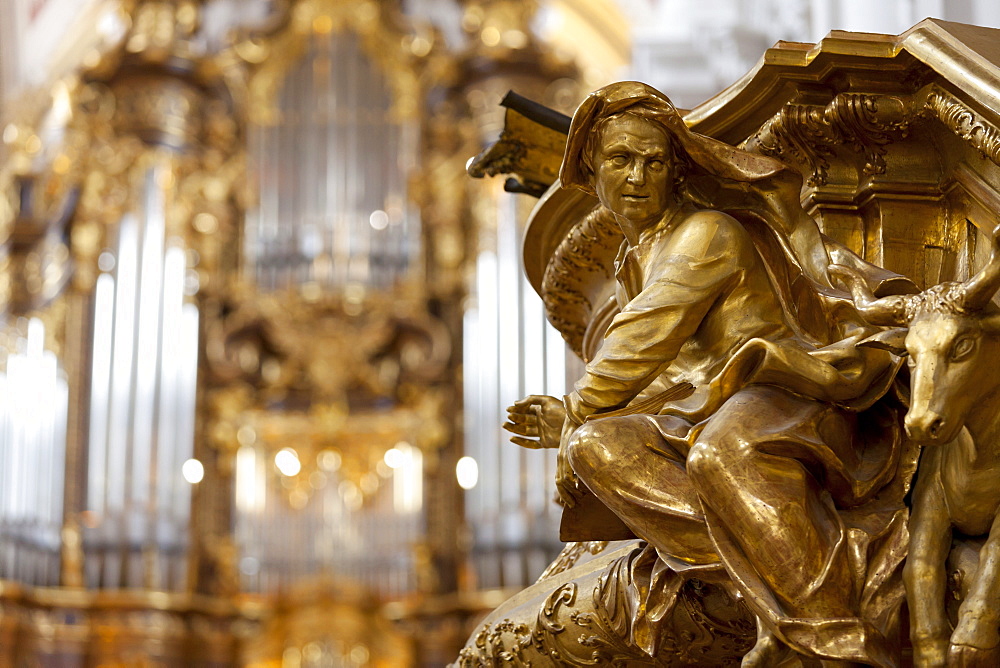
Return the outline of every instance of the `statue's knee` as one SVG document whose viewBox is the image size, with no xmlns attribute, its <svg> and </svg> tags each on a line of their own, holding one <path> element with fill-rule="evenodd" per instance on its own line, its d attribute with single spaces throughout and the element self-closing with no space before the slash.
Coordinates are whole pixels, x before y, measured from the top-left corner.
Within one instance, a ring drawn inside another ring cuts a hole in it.
<svg viewBox="0 0 1000 668">
<path fill-rule="evenodd" d="M 703 481 L 707 484 L 716 484 L 720 477 L 725 479 L 727 471 L 731 471 L 738 459 L 742 457 L 745 449 L 738 447 L 738 440 L 730 433 L 725 434 L 716 432 L 702 434 L 689 451 L 687 459 L 687 471 L 690 478 L 697 484 Z"/>
<path fill-rule="evenodd" d="M 578 474 L 583 470 L 597 468 L 603 453 L 603 442 L 608 436 L 607 430 L 595 422 L 587 422 L 576 429 L 568 441 L 566 455 L 571 466 Z"/>
<path fill-rule="evenodd" d="M 576 429 L 567 443 L 567 457 L 572 468 L 580 475 L 582 471 L 600 469 L 614 462 L 620 454 L 630 449 L 633 443 L 637 442 L 636 427 L 627 420 L 619 418 L 606 418 L 585 423 Z"/>
<path fill-rule="evenodd" d="M 732 471 L 751 465 L 756 458 L 759 440 L 754 435 L 737 425 L 728 422 L 720 425 L 709 425 L 699 436 L 689 452 L 687 459 L 687 473 L 697 483 L 702 480 L 713 483 L 722 482 L 730 477 Z"/>
</svg>

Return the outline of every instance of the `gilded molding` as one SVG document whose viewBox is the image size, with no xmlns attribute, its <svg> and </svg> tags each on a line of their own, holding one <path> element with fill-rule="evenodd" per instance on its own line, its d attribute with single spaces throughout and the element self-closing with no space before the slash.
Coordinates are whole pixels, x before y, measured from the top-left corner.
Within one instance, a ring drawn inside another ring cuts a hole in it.
<svg viewBox="0 0 1000 668">
<path fill-rule="evenodd" d="M 990 123 L 955 96 L 936 86 L 929 86 L 921 97 L 920 114 L 939 121 L 954 134 L 994 163 L 1000 165 L 1000 129 Z"/>
</svg>

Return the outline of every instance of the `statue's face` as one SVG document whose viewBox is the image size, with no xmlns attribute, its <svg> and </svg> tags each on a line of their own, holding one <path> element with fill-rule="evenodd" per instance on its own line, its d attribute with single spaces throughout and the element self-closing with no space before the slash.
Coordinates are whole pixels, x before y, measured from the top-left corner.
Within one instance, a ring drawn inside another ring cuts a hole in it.
<svg viewBox="0 0 1000 668">
<path fill-rule="evenodd" d="M 616 214 L 641 225 L 654 222 L 664 215 L 671 199 L 668 190 L 673 179 L 670 141 L 665 131 L 658 125 L 630 114 L 611 119 L 604 125 L 593 156 L 595 187 L 601 203 Z"/>
</svg>

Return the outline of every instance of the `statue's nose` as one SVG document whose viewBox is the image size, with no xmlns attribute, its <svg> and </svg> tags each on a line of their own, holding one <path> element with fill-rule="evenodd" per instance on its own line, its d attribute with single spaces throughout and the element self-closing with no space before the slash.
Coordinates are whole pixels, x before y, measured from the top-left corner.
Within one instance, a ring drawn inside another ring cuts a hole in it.
<svg viewBox="0 0 1000 668">
<path fill-rule="evenodd" d="M 943 431 L 944 424 L 943 417 L 932 411 L 928 411 L 917 413 L 910 411 L 906 416 L 904 423 L 907 434 L 911 439 L 918 441 L 933 441 L 939 438 Z"/>
<path fill-rule="evenodd" d="M 645 171 L 643 165 L 641 165 L 639 161 L 635 161 L 629 170 L 628 179 L 629 182 L 635 185 L 643 185 L 645 181 Z"/>
</svg>

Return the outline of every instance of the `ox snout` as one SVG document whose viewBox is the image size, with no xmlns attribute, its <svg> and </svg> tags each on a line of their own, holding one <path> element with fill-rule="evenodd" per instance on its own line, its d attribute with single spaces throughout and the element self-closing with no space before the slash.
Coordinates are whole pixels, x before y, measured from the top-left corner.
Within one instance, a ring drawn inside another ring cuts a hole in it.
<svg viewBox="0 0 1000 668">
<path fill-rule="evenodd" d="M 917 413 L 911 410 L 906 416 L 904 423 L 906 432 L 910 439 L 919 442 L 938 442 L 946 435 L 945 422 L 940 415 L 932 411 L 925 411 Z"/>
</svg>

